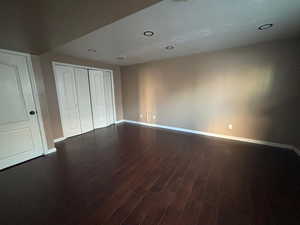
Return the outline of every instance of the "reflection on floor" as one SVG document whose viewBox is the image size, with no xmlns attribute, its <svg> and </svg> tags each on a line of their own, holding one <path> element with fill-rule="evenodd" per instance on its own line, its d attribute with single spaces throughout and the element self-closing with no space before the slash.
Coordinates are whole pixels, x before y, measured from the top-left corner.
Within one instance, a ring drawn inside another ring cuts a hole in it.
<svg viewBox="0 0 300 225">
<path fill-rule="evenodd" d="M 36 159 L 0 172 L 0 192 L 1 224 L 6 225 L 116 225 L 144 225 L 148 224 L 173 225 L 300 225 L 300 160 L 294 152 L 256 145 L 228 141 L 201 136 L 126 124 L 122 124 L 101 129 L 63 141 L 57 145 L 58 152 Z"/>
</svg>

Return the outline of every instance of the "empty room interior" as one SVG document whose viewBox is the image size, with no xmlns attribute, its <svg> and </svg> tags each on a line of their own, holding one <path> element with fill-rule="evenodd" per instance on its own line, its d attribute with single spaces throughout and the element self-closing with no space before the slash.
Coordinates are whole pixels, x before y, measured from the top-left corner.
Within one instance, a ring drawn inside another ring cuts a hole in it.
<svg viewBox="0 0 300 225">
<path fill-rule="evenodd" d="M 300 225 L 300 0 L 128 0 L 124 1 L 110 0 L 3 0 L 1 5 L 0 66 L 0 225 Z"/>
</svg>

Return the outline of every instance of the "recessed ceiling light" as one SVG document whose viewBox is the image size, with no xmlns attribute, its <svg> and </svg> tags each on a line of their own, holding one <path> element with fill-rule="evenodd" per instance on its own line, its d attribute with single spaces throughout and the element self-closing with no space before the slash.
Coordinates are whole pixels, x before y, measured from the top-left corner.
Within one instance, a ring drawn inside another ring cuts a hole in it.
<svg viewBox="0 0 300 225">
<path fill-rule="evenodd" d="M 173 45 L 169 45 L 164 48 L 167 50 L 173 50 L 175 47 Z"/>
<path fill-rule="evenodd" d="M 152 31 L 146 31 L 142 34 L 144 34 L 144 36 L 150 37 L 154 35 L 154 32 Z"/>
<path fill-rule="evenodd" d="M 92 48 L 88 49 L 89 52 L 94 52 L 92 53 L 98 52 L 94 49 L 90 49 Z"/>
<path fill-rule="evenodd" d="M 269 29 L 274 26 L 272 25 L 274 24 L 264 24 L 258 27 L 259 30 L 264 30 Z"/>
<path fill-rule="evenodd" d="M 123 60 L 127 57 L 123 56 L 119 56 L 115 58 L 118 60 Z"/>
</svg>

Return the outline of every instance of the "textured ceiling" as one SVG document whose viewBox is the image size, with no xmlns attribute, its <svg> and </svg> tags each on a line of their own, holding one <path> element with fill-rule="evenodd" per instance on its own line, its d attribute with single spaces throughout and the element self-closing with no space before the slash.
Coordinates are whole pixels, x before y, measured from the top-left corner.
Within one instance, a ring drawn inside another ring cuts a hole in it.
<svg viewBox="0 0 300 225">
<path fill-rule="evenodd" d="M 98 28 L 111 23 L 115 21 L 131 14 L 160 1 L 161 0 L 128 0 L 124 1 L 116 0 L 25 0 L 1 0 L 0 19 L 1 34 L 0 37 L 0 48 L 27 52 L 39 54 L 86 34 Z"/>
<path fill-rule="evenodd" d="M 92 59 L 120 65 L 127 65 L 160 59 L 192 54 L 200 52 L 209 51 L 247 45 L 254 43 L 297 36 L 300 30 L 300 0 L 249 0 L 245 1 L 237 0 L 228 0 L 224 1 L 216 0 L 187 0 L 183 1 L 173 0 L 165 0 L 160 2 L 113 23 L 103 27 L 80 38 L 55 49 L 59 53 L 79 57 Z M 274 23 L 274 27 L 268 30 L 258 31 L 258 26 L 267 23 Z M 142 35 L 145 30 L 151 30 L 155 32 L 154 36 L 149 38 Z M 165 50 L 166 45 L 172 45 L 176 47 L 172 50 Z M 120 55 L 126 57 L 124 60 L 117 59 Z M 91 48 L 98 52 L 86 51 Z"/>
</svg>

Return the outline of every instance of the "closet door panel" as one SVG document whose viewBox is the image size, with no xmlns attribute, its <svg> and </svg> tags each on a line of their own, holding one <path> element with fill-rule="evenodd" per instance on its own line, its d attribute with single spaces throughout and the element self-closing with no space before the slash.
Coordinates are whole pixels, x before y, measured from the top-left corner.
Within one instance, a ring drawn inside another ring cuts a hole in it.
<svg viewBox="0 0 300 225">
<path fill-rule="evenodd" d="M 89 70 L 90 83 L 90 87 L 92 104 L 93 119 L 94 123 L 94 128 L 99 128 L 107 126 L 106 117 L 106 106 L 104 88 L 104 76 L 103 71 L 97 70 Z"/>
<path fill-rule="evenodd" d="M 56 81 L 58 98 L 60 106 L 61 122 L 62 122 L 63 132 L 65 137 L 68 137 L 80 134 L 81 133 L 81 129 L 79 115 L 77 98 L 75 77 L 73 68 L 64 66 L 56 66 Z"/>
<path fill-rule="evenodd" d="M 77 90 L 78 101 L 81 129 L 82 133 L 84 133 L 93 130 L 93 123 L 91 106 L 90 95 L 89 80 L 88 75 L 88 71 L 87 69 L 75 68 L 75 74 Z"/>
<path fill-rule="evenodd" d="M 112 79 L 112 75 L 110 71 L 105 71 L 104 74 L 104 85 L 105 95 L 106 111 L 106 115 L 107 125 L 110 125 L 114 123 L 114 113 L 113 100 L 113 96 Z"/>
</svg>

